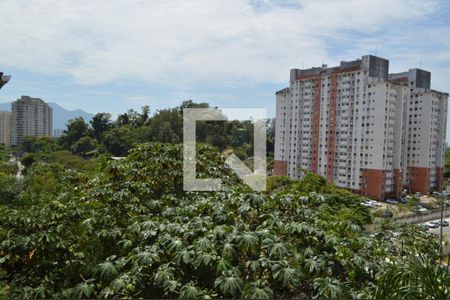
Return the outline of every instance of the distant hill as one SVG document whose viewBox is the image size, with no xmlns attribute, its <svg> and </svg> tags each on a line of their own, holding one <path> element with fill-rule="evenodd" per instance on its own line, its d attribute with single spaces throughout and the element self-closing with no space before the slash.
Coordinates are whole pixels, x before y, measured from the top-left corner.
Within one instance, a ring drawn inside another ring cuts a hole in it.
<svg viewBox="0 0 450 300">
<path fill-rule="evenodd" d="M 73 119 L 79 117 L 83 117 L 86 122 L 89 122 L 94 116 L 94 114 L 88 113 L 84 111 L 79 109 L 71 111 L 65 109 L 56 103 L 52 102 L 48 103 L 53 109 L 53 128 L 56 129 L 66 129 L 66 125 L 65 124 L 71 119 Z"/>
<path fill-rule="evenodd" d="M 87 123 L 93 118 L 94 114 L 88 113 L 84 111 L 79 109 L 71 111 L 65 109 L 56 103 L 50 101 L 49 105 L 53 108 L 53 129 L 66 129 L 66 123 L 71 119 L 82 116 Z M 0 111 L 11 111 L 11 103 L 0 103 Z"/>
</svg>

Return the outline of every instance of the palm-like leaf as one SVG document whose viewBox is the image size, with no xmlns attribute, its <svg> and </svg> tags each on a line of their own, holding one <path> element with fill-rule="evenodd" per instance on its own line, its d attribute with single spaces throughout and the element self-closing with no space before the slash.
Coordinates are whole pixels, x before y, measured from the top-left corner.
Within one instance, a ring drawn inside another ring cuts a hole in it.
<svg viewBox="0 0 450 300">
<path fill-rule="evenodd" d="M 314 257 L 306 259 L 305 260 L 305 266 L 308 270 L 310 274 L 314 273 L 315 272 L 320 272 L 322 268 L 323 264 L 323 261 L 315 256 Z"/>
<path fill-rule="evenodd" d="M 244 281 L 240 278 L 236 272 L 230 271 L 224 271 L 222 276 L 218 277 L 215 282 L 215 286 L 218 286 L 220 290 L 225 296 L 229 296 L 238 297 L 240 294 L 242 290 L 244 285 Z"/>
<path fill-rule="evenodd" d="M 86 298 L 91 298 L 92 294 L 93 295 L 94 290 L 94 286 L 91 282 L 87 281 L 89 282 L 84 282 L 77 285 L 73 290 L 73 297 L 81 299 Z"/>
<path fill-rule="evenodd" d="M 268 249 L 269 255 L 272 258 L 280 259 L 284 257 L 285 256 L 289 255 L 290 252 L 288 247 L 286 243 L 278 242 L 273 241 L 275 240 L 269 239 L 265 239 L 262 243 L 262 247 Z"/>
<path fill-rule="evenodd" d="M 243 297 L 247 299 L 273 299 L 273 291 L 265 284 L 260 280 L 253 282 L 245 286 L 243 293 Z"/>
<path fill-rule="evenodd" d="M 229 242 L 225 242 L 222 249 L 222 256 L 226 258 L 233 258 L 235 253 L 234 245 L 231 243 Z"/>
<path fill-rule="evenodd" d="M 180 290 L 179 300 L 180 299 L 198 299 L 203 295 L 202 291 L 193 284 L 191 283 L 188 284 L 183 286 Z"/>
<path fill-rule="evenodd" d="M 221 258 L 217 261 L 216 270 L 216 271 L 220 273 L 220 272 L 230 270 L 232 269 L 232 264 L 227 260 L 223 258 Z"/>
<path fill-rule="evenodd" d="M 113 262 L 107 261 L 103 263 L 101 263 L 99 264 L 99 268 L 100 276 L 102 280 L 108 280 L 114 277 L 118 274 L 118 271 Z"/>
<path fill-rule="evenodd" d="M 137 264 L 141 266 L 151 266 L 154 262 L 158 261 L 158 254 L 153 251 L 148 250 L 148 251 L 139 252 L 135 257 L 134 257 Z"/>
<path fill-rule="evenodd" d="M 162 287 L 165 282 L 173 279 L 173 269 L 167 265 L 164 265 L 160 267 L 155 275 L 154 280 L 155 284 Z"/>
<path fill-rule="evenodd" d="M 340 283 L 338 280 L 327 277 L 328 278 L 316 278 L 313 283 L 313 286 L 316 292 L 316 294 L 318 298 L 329 299 L 335 299 L 339 298 L 342 292 L 342 288 Z"/>
<path fill-rule="evenodd" d="M 394 263 L 384 269 L 378 277 L 377 282 L 378 283 L 375 295 L 376 298 L 425 298 L 430 297 L 436 299 L 444 299 L 448 297 L 450 290 L 450 276 L 442 267 L 435 264 L 422 256 L 410 256 L 405 260 Z"/>
<path fill-rule="evenodd" d="M 111 285 L 111 289 L 116 293 L 121 293 L 125 291 L 128 285 L 131 282 L 130 279 L 129 275 L 125 274 L 122 275 L 112 281 Z"/>
<path fill-rule="evenodd" d="M 189 264 L 192 262 L 192 257 L 193 257 L 195 252 L 192 250 L 185 249 L 176 253 L 174 260 L 178 266 L 182 264 L 180 263 Z"/>
<path fill-rule="evenodd" d="M 202 266 L 209 266 L 215 262 L 217 258 L 217 256 L 212 254 L 201 251 L 196 254 L 196 258 L 194 262 L 194 265 L 197 267 L 204 265 Z"/>
<path fill-rule="evenodd" d="M 245 251 L 247 251 L 253 249 L 258 245 L 259 241 L 259 239 L 255 236 L 253 234 L 247 233 L 238 238 L 238 243 L 239 247 Z"/>
<path fill-rule="evenodd" d="M 293 285 L 297 285 L 300 279 L 300 274 L 298 270 L 294 268 L 290 267 L 287 261 L 282 261 L 275 263 L 272 268 L 273 276 L 276 279 L 282 282 L 285 286 L 289 284 L 295 286 Z"/>
</svg>

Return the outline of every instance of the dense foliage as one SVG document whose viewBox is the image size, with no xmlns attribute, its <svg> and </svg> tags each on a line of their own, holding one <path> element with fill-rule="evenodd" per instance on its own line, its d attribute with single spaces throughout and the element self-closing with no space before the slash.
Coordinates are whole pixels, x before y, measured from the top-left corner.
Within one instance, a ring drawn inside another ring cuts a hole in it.
<svg viewBox="0 0 450 300">
<path fill-rule="evenodd" d="M 23 171 L 24 175 L 32 165 L 38 162 L 45 163 L 59 163 L 68 169 L 87 172 L 95 172 L 99 164 L 109 157 L 125 157 L 134 144 L 148 142 L 175 143 L 183 143 L 183 108 L 209 108 L 208 103 L 195 103 L 191 100 L 183 102 L 179 107 L 158 110 L 151 116 L 149 106 L 144 106 L 140 112 L 130 109 L 120 115 L 114 122 L 110 113 L 97 113 L 89 123 L 80 117 L 68 121 L 67 127 L 62 136 L 57 138 L 39 137 L 25 137 L 23 144 L 13 147 L 12 153 L 17 157 L 21 157 L 21 162 L 25 168 Z M 198 142 L 207 143 L 216 147 L 224 153 L 235 154 L 248 165 L 252 167 L 253 147 L 253 125 L 251 121 L 226 121 L 197 122 L 197 132 L 196 137 Z M 274 119 L 267 120 L 267 144 L 268 170 L 271 170 L 273 163 L 274 141 Z M 9 149 L 0 145 L 0 172 L 11 174 L 17 171 L 16 164 L 1 163 L 8 161 Z"/>
<path fill-rule="evenodd" d="M 436 263 L 438 247 L 436 239 L 412 225 L 394 225 L 388 221 L 381 223 L 374 236 L 365 235 L 363 228 L 371 219 L 368 210 L 360 205 L 358 197 L 329 185 L 319 176 L 310 173 L 299 183 L 279 176 L 269 181 L 270 192 L 253 193 L 225 167 L 216 149 L 205 145 L 198 148 L 198 177 L 221 178 L 224 184 L 223 192 L 183 192 L 182 187 L 182 145 L 152 143 L 136 145 L 126 159 L 104 163 L 98 173 L 80 173 L 55 163 L 35 164 L 30 167 L 18 195 L 0 207 L 0 296 L 15 298 L 105 298 L 121 297 L 136 298 L 289 298 L 296 297 L 341 298 L 345 297 L 374 298 L 447 298 L 450 276 Z"/>
</svg>

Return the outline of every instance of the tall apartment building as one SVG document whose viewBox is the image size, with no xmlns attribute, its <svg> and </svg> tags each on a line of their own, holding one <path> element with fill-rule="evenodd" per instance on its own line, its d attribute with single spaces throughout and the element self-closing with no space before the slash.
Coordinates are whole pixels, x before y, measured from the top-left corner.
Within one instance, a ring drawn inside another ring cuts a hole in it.
<svg viewBox="0 0 450 300">
<path fill-rule="evenodd" d="M 12 117 L 12 113 L 10 112 L 0 111 L 0 145 L 10 145 L 11 143 L 11 135 Z"/>
<path fill-rule="evenodd" d="M 43 136 L 52 137 L 52 108 L 42 100 L 38 98 L 32 98 L 28 96 L 22 96 L 21 98 L 12 103 L 12 138 L 11 140 L 13 145 L 18 145 L 22 143 L 24 138 L 28 136 L 38 137 Z"/>
<path fill-rule="evenodd" d="M 443 176 L 448 94 L 430 89 L 431 73 L 420 69 L 411 69 L 405 73 L 389 74 L 389 60 L 367 54 L 360 59 L 351 62 L 342 61 L 339 66 L 329 68 L 325 66 L 308 69 L 294 69 L 290 71 L 290 86 L 276 93 L 276 126 L 274 174 L 285 175 L 295 178 L 302 178 L 303 168 L 326 177 L 328 181 L 359 194 L 379 199 L 389 196 L 399 196 L 403 189 L 424 193 L 443 189 Z"/>
</svg>

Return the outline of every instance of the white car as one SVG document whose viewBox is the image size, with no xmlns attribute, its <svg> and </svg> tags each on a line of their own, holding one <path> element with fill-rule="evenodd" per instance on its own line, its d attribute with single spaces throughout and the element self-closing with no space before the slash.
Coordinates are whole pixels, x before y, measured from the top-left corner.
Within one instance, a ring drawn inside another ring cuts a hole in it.
<svg viewBox="0 0 450 300">
<path fill-rule="evenodd" d="M 434 221 L 426 223 L 425 222 L 425 226 L 427 226 L 429 228 L 439 228 L 439 223 Z"/>
<path fill-rule="evenodd" d="M 361 202 L 361 206 L 362 205 L 366 207 L 373 208 L 379 207 L 382 205 L 380 204 L 376 201 L 372 200 L 367 200 L 363 202 Z"/>
<path fill-rule="evenodd" d="M 420 206 L 416 206 L 411 209 L 414 213 L 415 212 L 423 213 L 429 211 L 425 208 Z"/>
<path fill-rule="evenodd" d="M 376 201 L 372 200 L 368 200 L 368 202 L 372 205 L 376 207 L 381 207 L 381 204 Z"/>
</svg>

